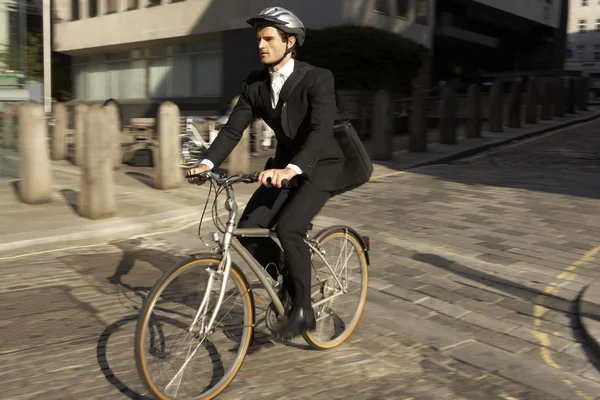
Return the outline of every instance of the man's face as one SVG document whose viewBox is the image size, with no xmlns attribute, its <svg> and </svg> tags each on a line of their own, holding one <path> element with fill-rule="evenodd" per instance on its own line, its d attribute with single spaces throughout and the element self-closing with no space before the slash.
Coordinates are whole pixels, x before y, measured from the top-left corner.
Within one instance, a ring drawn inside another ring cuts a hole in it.
<svg viewBox="0 0 600 400">
<path fill-rule="evenodd" d="M 286 50 L 286 45 L 291 48 L 294 38 L 290 38 L 290 43 L 288 44 L 282 39 L 277 29 L 272 27 L 267 26 L 258 28 L 257 33 L 257 41 L 260 54 L 260 59 L 263 64 L 269 64 L 275 62 L 281 58 L 282 58 Z"/>
</svg>

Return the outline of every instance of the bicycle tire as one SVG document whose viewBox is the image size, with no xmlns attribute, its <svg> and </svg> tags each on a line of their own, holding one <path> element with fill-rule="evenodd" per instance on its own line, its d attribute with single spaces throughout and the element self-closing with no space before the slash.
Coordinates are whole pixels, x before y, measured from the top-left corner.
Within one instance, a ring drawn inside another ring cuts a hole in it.
<svg viewBox="0 0 600 400">
<path fill-rule="evenodd" d="M 196 267 L 206 268 L 210 266 L 215 267 L 220 263 L 220 257 L 210 256 L 203 257 L 193 257 L 177 264 L 162 274 L 145 299 L 137 320 L 134 342 L 134 350 L 137 370 L 140 378 L 147 390 L 160 400 L 166 400 L 170 399 L 153 381 L 148 371 L 144 349 L 145 334 L 149 318 L 160 295 L 164 290 L 175 278 L 188 269 Z M 206 400 L 212 399 L 219 395 L 233 380 L 243 364 L 249 348 L 253 342 L 255 317 L 254 298 L 246 277 L 236 265 L 232 263 L 229 278 L 233 280 L 242 298 L 244 313 L 244 321 L 239 349 L 234 363 L 219 381 L 206 392 L 192 398 Z"/>
<path fill-rule="evenodd" d="M 356 312 L 351 322 L 350 326 L 345 328 L 335 339 L 327 341 L 320 340 L 313 334 L 309 331 L 305 331 L 302 335 L 307 344 L 313 348 L 319 350 L 324 350 L 331 349 L 338 346 L 347 340 L 356 328 L 361 317 L 366 303 L 368 288 L 368 266 L 369 264 L 366 251 L 359 235 L 352 228 L 341 226 L 327 227 L 315 235 L 314 239 L 321 245 L 334 237 L 342 235 L 348 238 L 359 255 L 360 265 L 362 275 L 360 299 Z M 312 257 L 317 257 L 313 251 Z"/>
</svg>

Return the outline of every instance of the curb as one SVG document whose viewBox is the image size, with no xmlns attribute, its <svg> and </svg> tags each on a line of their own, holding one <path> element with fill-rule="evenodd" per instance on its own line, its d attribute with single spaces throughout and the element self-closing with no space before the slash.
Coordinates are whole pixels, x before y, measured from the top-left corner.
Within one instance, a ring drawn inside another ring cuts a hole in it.
<svg viewBox="0 0 600 400">
<path fill-rule="evenodd" d="M 111 220 L 97 221 L 92 222 L 91 226 L 86 224 L 77 232 L 60 233 L 66 231 L 72 230 L 72 227 L 54 230 L 54 235 L 31 239 L 31 233 L 24 233 L 16 234 L 5 243 L 0 243 L 0 253 L 5 253 L 11 251 L 43 245 L 64 243 L 69 242 L 79 242 L 92 239 L 92 240 L 105 239 L 112 237 L 116 240 L 120 238 L 131 236 L 143 233 L 149 233 L 159 228 L 163 228 L 182 223 L 193 218 L 198 218 L 198 223 L 201 213 L 197 208 L 186 208 L 175 212 L 171 211 L 163 213 L 134 218 L 115 218 Z M 98 228 L 92 225 L 97 222 Z"/>
<path fill-rule="evenodd" d="M 502 139 L 497 140 L 497 141 L 461 151 L 431 160 L 416 164 L 406 168 L 408 170 L 425 166 L 442 164 L 471 156 L 512 142 L 524 140 L 533 137 L 582 123 L 588 122 L 600 118 L 600 110 L 596 114 L 583 118 L 563 122 L 563 123 L 551 126 L 510 138 Z"/>
<path fill-rule="evenodd" d="M 584 340 L 596 357 L 600 357 L 600 321 L 592 321 L 585 315 L 594 313 L 590 308 L 595 307 L 600 309 L 600 305 L 592 302 L 586 301 L 586 294 L 589 292 L 590 288 L 594 288 L 600 291 L 600 280 L 597 280 L 583 289 L 576 301 L 576 314 L 579 325 L 581 329 Z M 595 330 L 592 326 L 592 324 L 596 325 Z M 598 312 L 598 316 L 600 320 L 600 312 Z"/>
</svg>

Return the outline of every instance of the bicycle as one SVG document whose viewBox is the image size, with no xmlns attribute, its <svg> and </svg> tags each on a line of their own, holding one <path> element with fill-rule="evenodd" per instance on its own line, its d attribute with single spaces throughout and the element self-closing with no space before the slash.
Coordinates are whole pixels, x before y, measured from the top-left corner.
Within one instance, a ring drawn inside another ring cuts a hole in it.
<svg viewBox="0 0 600 400">
<path fill-rule="evenodd" d="M 290 295 L 282 295 L 281 300 L 276 290 L 283 278 L 277 270 L 275 278 L 255 260 L 237 238 L 244 237 L 278 237 L 273 229 L 236 229 L 237 206 L 233 185 L 240 182 L 251 183 L 257 182 L 259 172 L 228 177 L 208 171 L 195 175 L 217 187 L 213 209 L 213 219 L 220 232 L 224 233 L 221 240 L 217 232 L 211 232 L 209 238 L 219 246 L 206 253 L 199 253 L 165 271 L 156 282 L 145 299 L 138 318 L 135 334 L 135 356 L 138 373 L 148 391 L 160 399 L 183 398 L 212 399 L 220 394 L 231 383 L 238 372 L 254 339 L 256 320 L 255 298 L 246 276 L 237 264 L 232 261 L 231 248 L 245 261 L 266 291 L 271 301 L 265 313 L 265 324 L 272 332 L 285 321 L 290 309 Z M 370 239 L 359 234 L 349 226 L 330 226 L 311 237 L 312 224 L 310 224 L 305 239 L 311 250 L 311 297 L 317 323 L 317 330 L 301 334 L 311 348 L 323 350 L 334 348 L 345 342 L 355 329 L 362 314 L 367 297 Z M 225 203 L 229 216 L 225 225 L 216 216 L 218 195 L 224 190 L 227 196 Z M 170 347 L 165 344 L 171 326 L 180 330 L 185 343 L 179 347 Z M 354 299 L 356 304 L 350 308 L 350 317 L 345 322 L 340 315 L 343 307 L 335 304 L 339 299 Z M 192 359 L 201 348 L 206 357 L 194 357 L 201 367 L 206 367 L 208 371 L 193 376 Z M 154 367 L 151 357 L 157 358 L 156 363 L 173 362 L 164 371 L 164 379 L 159 372 L 151 373 L 149 368 Z M 328 246 L 341 240 L 342 248 L 338 255 L 334 254 L 335 266 L 330 263 Z M 347 264 L 353 254 L 358 262 L 358 275 L 350 273 Z M 236 317 L 242 321 L 236 328 L 223 319 Z M 216 350 L 216 340 L 225 340 L 224 350 Z M 356 284 L 359 293 L 353 297 L 348 289 Z M 204 275 L 201 285 L 191 281 L 197 275 Z M 183 311 L 171 311 L 170 307 L 184 305 Z M 230 355 L 232 359 L 231 366 L 225 366 L 224 359 Z M 333 324 L 332 332 L 319 333 L 328 329 L 327 321 Z M 228 308 L 229 300 L 235 296 L 237 300 Z M 182 298 L 175 301 L 174 296 L 181 294 Z M 188 289 L 192 292 L 187 296 L 183 292 Z M 209 381 L 202 385 L 201 378 Z M 200 226 L 197 234 L 201 239 Z"/>
</svg>

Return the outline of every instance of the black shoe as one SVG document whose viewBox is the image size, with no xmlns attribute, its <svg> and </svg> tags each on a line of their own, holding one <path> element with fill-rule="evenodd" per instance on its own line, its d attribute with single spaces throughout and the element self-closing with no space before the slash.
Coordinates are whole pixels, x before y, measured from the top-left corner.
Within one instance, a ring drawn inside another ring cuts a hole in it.
<svg viewBox="0 0 600 400">
<path fill-rule="evenodd" d="M 294 309 L 288 319 L 277 331 L 277 336 L 281 338 L 293 338 L 307 331 L 316 329 L 316 321 L 313 309 L 311 308 L 299 307 Z"/>
</svg>

